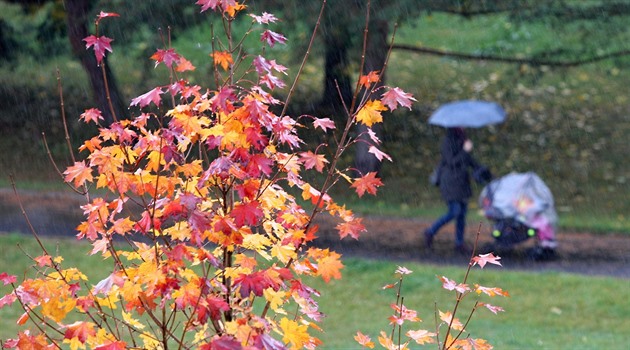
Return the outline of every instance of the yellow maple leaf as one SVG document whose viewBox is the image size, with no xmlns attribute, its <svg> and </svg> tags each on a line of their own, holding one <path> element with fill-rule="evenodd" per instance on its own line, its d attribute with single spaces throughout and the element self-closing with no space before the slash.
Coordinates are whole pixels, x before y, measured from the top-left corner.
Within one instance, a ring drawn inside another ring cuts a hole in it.
<svg viewBox="0 0 630 350">
<path fill-rule="evenodd" d="M 123 320 L 124 320 L 126 324 L 131 326 L 137 329 L 143 329 L 145 326 L 138 320 L 133 318 L 131 313 L 128 313 L 124 311 L 122 311 Z"/>
<path fill-rule="evenodd" d="M 47 302 L 42 303 L 42 315 L 49 317 L 58 323 L 62 321 L 70 311 L 72 311 L 76 305 L 76 299 L 61 300 L 57 299 L 52 299 Z"/>
<path fill-rule="evenodd" d="M 279 324 L 283 334 L 282 340 L 286 343 L 291 345 L 291 349 L 298 349 L 303 348 L 304 345 L 308 343 L 310 337 L 308 333 L 308 325 L 301 325 L 297 322 L 285 317 L 281 319 L 280 324 Z"/>
<path fill-rule="evenodd" d="M 139 336 L 142 341 L 143 341 L 143 348 L 146 349 L 162 349 L 161 344 L 159 340 L 150 332 L 145 332 L 139 335 Z"/>
<path fill-rule="evenodd" d="M 160 167 L 161 164 L 162 166 L 166 164 L 164 157 L 163 157 L 161 152 L 157 151 L 151 151 L 147 157 L 148 161 L 146 167 L 147 170 L 156 172 Z"/>
<path fill-rule="evenodd" d="M 273 243 L 267 236 L 259 234 L 251 234 L 243 237 L 243 241 L 242 246 L 247 249 L 256 250 L 264 250 Z"/>
<path fill-rule="evenodd" d="M 366 103 L 358 112 L 356 116 L 357 121 L 362 123 L 369 127 L 376 123 L 382 122 L 382 117 L 381 112 L 388 109 L 383 105 L 381 101 L 377 100 L 371 100 Z"/>
<path fill-rule="evenodd" d="M 273 310 L 277 312 L 280 310 L 280 306 L 285 302 L 286 292 L 281 290 L 275 291 L 271 288 L 267 288 L 263 291 L 263 295 L 265 299 L 269 302 L 270 306 Z"/>
<path fill-rule="evenodd" d="M 174 225 L 163 230 L 163 234 L 169 236 L 174 240 L 185 241 L 190 238 L 191 230 L 189 226 L 187 221 L 180 221 Z"/>
<path fill-rule="evenodd" d="M 271 250 L 271 255 L 279 260 L 283 263 L 287 263 L 289 260 L 297 258 L 297 254 L 294 247 L 290 245 L 285 245 L 278 243 L 273 246 Z"/>
</svg>

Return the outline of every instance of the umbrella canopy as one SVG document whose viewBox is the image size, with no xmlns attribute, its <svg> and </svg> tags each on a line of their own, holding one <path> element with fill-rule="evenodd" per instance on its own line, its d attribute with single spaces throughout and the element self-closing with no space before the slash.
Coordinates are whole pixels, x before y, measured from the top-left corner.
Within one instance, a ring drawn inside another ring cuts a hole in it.
<svg viewBox="0 0 630 350">
<path fill-rule="evenodd" d="M 441 106 L 433 113 L 429 119 L 429 124 L 445 127 L 471 127 L 476 128 L 488 125 L 500 123 L 504 121 L 506 116 L 505 110 L 496 103 L 492 102 L 471 100 L 466 100 L 448 103 Z"/>
</svg>

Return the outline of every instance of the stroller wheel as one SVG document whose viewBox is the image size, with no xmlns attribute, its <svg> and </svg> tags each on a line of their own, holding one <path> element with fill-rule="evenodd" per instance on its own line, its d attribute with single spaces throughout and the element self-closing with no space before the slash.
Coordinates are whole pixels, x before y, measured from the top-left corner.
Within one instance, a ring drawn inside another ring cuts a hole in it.
<svg viewBox="0 0 630 350">
<path fill-rule="evenodd" d="M 500 219 L 495 222 L 493 232 L 492 230 L 492 235 L 500 245 L 509 246 L 525 241 L 537 235 L 536 229 L 532 228 L 513 218 L 503 218 L 505 219 Z"/>
<path fill-rule="evenodd" d="M 555 250 L 555 249 L 537 246 L 532 248 L 531 249 L 528 253 L 528 257 L 533 260 L 536 261 L 549 261 L 554 260 L 557 258 L 557 254 Z"/>
</svg>

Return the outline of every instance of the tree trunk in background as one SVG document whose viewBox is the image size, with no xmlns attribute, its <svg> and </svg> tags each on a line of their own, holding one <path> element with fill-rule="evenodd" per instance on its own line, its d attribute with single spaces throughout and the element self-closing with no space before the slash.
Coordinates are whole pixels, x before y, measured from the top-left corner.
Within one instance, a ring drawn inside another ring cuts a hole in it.
<svg viewBox="0 0 630 350">
<path fill-rule="evenodd" d="M 387 37 L 388 39 L 388 22 L 385 20 L 372 20 L 369 25 L 369 30 L 363 75 L 373 71 L 382 71 L 387 56 L 388 48 Z M 354 165 L 360 175 L 364 175 L 370 172 L 380 172 L 381 163 L 374 155 L 368 152 L 371 142 L 367 132 L 367 127 L 360 123 L 357 127 L 357 133 L 360 139 L 366 140 L 366 142 L 358 142 L 355 150 Z M 372 129 L 381 140 L 383 140 L 383 130 L 382 123 L 377 123 L 372 125 Z M 380 85 L 385 84 L 385 75 L 382 75 Z M 380 90 L 377 94 L 383 94 Z"/>
<path fill-rule="evenodd" d="M 348 41 L 349 36 L 345 31 L 333 29 L 334 33 L 327 33 L 325 36 L 325 67 L 324 90 L 322 98 L 321 105 L 327 111 L 331 112 L 335 121 L 345 123 L 347 116 L 343 108 L 342 100 L 349 107 L 353 94 L 353 89 L 350 75 L 348 71 L 348 50 L 349 46 Z"/>
<path fill-rule="evenodd" d="M 86 50 L 84 38 L 90 35 L 88 31 L 88 20 L 87 16 L 93 4 L 92 0 L 65 0 L 65 6 L 67 15 L 66 20 L 69 40 L 71 44 L 74 55 L 79 59 L 89 78 L 93 93 L 97 106 L 101 111 L 107 125 L 111 124 L 114 120 L 107 98 L 104 78 L 101 67 L 97 65 L 96 59 L 92 50 Z M 126 104 L 124 103 L 115 81 L 114 75 L 107 64 L 105 64 L 105 70 L 109 87 L 110 96 L 114 112 L 117 118 L 124 118 L 126 110 Z M 106 62 L 105 58 L 102 62 Z"/>
</svg>

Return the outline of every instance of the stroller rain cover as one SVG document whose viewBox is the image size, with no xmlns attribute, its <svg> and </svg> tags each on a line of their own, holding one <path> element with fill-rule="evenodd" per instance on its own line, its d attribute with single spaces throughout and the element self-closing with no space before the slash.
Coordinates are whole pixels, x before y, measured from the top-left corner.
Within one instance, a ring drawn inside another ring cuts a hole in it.
<svg viewBox="0 0 630 350">
<path fill-rule="evenodd" d="M 483 210 L 486 217 L 492 220 L 498 220 L 512 218 L 528 226 L 538 230 L 538 238 L 542 241 L 555 241 L 555 228 L 557 221 L 557 216 L 554 206 L 553 195 L 545 183 L 534 172 L 520 173 L 514 172 L 494 180 L 484 187 L 479 198 L 479 205 Z"/>
</svg>

